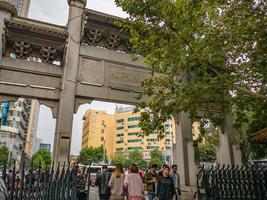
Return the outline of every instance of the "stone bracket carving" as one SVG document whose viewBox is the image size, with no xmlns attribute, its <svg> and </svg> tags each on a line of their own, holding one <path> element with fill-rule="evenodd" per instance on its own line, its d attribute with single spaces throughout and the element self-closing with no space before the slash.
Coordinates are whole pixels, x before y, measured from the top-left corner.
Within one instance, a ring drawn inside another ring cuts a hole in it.
<svg viewBox="0 0 267 200">
<path fill-rule="evenodd" d="M 90 31 L 86 32 L 87 36 L 86 36 L 88 39 L 88 43 L 91 45 L 95 46 L 100 42 L 102 34 L 101 33 L 99 30 L 88 30 Z"/>
<path fill-rule="evenodd" d="M 42 58 L 41 58 L 43 62 L 49 63 L 53 63 L 52 62 L 55 57 L 57 50 L 51 47 L 52 46 L 46 47 L 43 46 L 40 51 Z"/>
<path fill-rule="evenodd" d="M 121 51 L 123 52 L 130 53 L 131 51 L 131 46 L 129 40 L 129 34 L 121 31 L 120 28 L 115 25 L 115 21 L 119 21 L 123 19 L 113 16 L 109 15 L 95 11 L 87 9 L 85 12 L 86 17 L 85 17 L 83 38 L 82 41 L 83 44 L 101 47 L 117 51 Z"/>
<path fill-rule="evenodd" d="M 29 56 L 31 49 L 31 45 L 25 42 L 21 41 L 17 41 L 15 42 L 14 43 L 13 47 L 15 51 L 15 53 L 17 58 L 22 59 L 27 59 Z"/>
<path fill-rule="evenodd" d="M 66 43 L 68 36 L 67 27 L 58 26 L 24 18 L 13 17 L 8 21 L 6 23 L 5 32 L 7 41 L 5 49 L 5 56 L 10 56 L 12 53 L 16 55 L 16 58 L 33 61 L 40 62 L 56 64 L 63 66 L 65 57 L 66 47 Z"/>
</svg>

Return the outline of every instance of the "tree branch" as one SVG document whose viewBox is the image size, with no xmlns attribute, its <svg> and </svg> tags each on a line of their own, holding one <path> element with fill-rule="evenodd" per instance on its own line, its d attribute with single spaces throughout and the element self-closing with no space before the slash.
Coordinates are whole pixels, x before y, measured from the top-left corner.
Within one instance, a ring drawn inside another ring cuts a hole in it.
<svg viewBox="0 0 267 200">
<path fill-rule="evenodd" d="M 258 99 L 267 100 L 267 96 L 263 95 L 259 93 L 255 93 L 245 88 L 235 85 L 233 87 L 237 90 L 243 93 L 247 94 L 251 96 L 253 96 Z"/>
</svg>

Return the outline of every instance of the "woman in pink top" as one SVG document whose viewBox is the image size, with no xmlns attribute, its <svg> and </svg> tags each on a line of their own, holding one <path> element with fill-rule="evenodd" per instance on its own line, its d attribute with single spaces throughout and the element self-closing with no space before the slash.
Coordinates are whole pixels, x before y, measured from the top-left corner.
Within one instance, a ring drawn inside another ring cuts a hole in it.
<svg viewBox="0 0 267 200">
<path fill-rule="evenodd" d="M 143 197 L 144 187 L 143 181 L 139 173 L 139 171 L 137 165 L 133 164 L 131 167 L 130 171 L 131 173 L 125 177 L 124 182 L 124 187 L 127 193 L 128 200 L 143 200 L 144 196 Z"/>
</svg>

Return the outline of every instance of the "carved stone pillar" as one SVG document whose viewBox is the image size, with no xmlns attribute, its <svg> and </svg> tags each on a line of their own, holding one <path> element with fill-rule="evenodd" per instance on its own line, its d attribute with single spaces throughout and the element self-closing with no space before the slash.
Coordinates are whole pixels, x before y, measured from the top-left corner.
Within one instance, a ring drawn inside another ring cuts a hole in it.
<svg viewBox="0 0 267 200">
<path fill-rule="evenodd" d="M 177 164 L 178 168 L 178 172 L 180 176 L 181 185 L 184 186 L 195 186 L 196 184 L 196 180 L 197 166 L 195 162 L 195 155 L 193 146 L 192 129 L 192 122 L 188 114 L 187 114 L 183 112 L 173 116 L 175 120 L 176 140 L 176 146 L 175 151 L 176 159 L 174 160 L 174 164 Z"/>
<path fill-rule="evenodd" d="M 61 162 L 69 162 L 70 149 L 72 133 L 73 115 L 75 110 L 75 94 L 76 90 L 78 69 L 79 61 L 80 44 L 82 33 L 82 27 L 83 15 L 84 9 L 86 5 L 86 0 L 68 0 L 69 6 L 68 31 L 69 35 L 64 74 L 62 85 L 62 90 L 60 98 L 58 116 L 56 127 L 54 145 L 54 159 L 55 163 Z"/>
<path fill-rule="evenodd" d="M 17 11 L 14 5 L 12 5 L 9 1 L 5 0 L 0 0 L 0 37 L 1 35 L 0 44 L 0 62 L 2 59 L 2 57 L 6 46 L 5 41 L 6 41 L 5 34 L 5 22 L 11 19 L 11 15 L 16 15 L 17 13 Z"/>
<path fill-rule="evenodd" d="M 225 119 L 221 127 L 220 136 L 220 144 L 219 149 L 217 153 L 217 161 L 219 164 L 232 165 L 242 165 L 242 158 L 240 149 L 236 146 L 235 142 L 233 126 L 233 121 L 232 116 L 231 114 L 227 114 L 225 117 Z"/>
</svg>

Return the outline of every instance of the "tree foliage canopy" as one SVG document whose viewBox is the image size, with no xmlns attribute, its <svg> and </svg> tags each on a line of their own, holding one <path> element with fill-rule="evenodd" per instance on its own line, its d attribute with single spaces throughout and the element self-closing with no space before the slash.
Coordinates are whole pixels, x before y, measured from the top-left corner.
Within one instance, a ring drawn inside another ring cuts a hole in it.
<svg viewBox="0 0 267 200">
<path fill-rule="evenodd" d="M 202 162 L 215 162 L 216 160 L 216 152 L 218 151 L 219 143 L 219 129 L 213 125 L 211 124 L 210 123 L 207 127 L 203 127 L 207 130 L 205 130 L 205 134 L 199 139 L 198 148 L 197 153 L 198 151 L 199 161 Z"/>
<path fill-rule="evenodd" d="M 152 72 L 152 76 L 143 82 L 143 95 L 150 97 L 147 101 L 141 103 L 138 109 L 142 111 L 141 126 L 145 135 L 156 129 L 159 131 L 161 137 L 164 133 L 163 122 L 170 118 L 171 114 L 183 111 L 190 113 L 192 117 L 196 116 L 198 109 L 205 110 L 205 117 L 211 119 L 216 123 L 220 123 L 227 112 L 231 109 L 232 105 L 239 107 L 253 107 L 255 102 L 259 104 L 267 101 L 267 68 L 266 64 L 267 50 L 267 41 L 266 32 L 267 18 L 266 14 L 267 6 L 265 0 L 234 0 L 230 1 L 222 0 L 218 1 L 174 0 L 115 0 L 116 4 L 121 7 L 130 16 L 120 25 L 131 34 L 133 53 L 142 54 L 145 58 L 146 67 Z M 222 111 L 220 116 L 211 111 L 218 110 Z"/>
<path fill-rule="evenodd" d="M 85 147 L 87 148 L 83 148 L 80 152 L 80 155 L 78 157 L 78 162 L 84 164 L 84 165 L 88 165 L 92 163 L 100 163 L 98 162 L 103 161 L 103 157 L 104 151 L 103 147 L 95 147 L 97 148 L 91 147 Z M 105 152 L 105 160 L 107 161 L 108 157 L 107 159 L 106 150 Z"/>
<path fill-rule="evenodd" d="M 1 146 L 0 149 L 0 166 L 6 165 L 7 163 L 9 151 L 7 147 L 5 146 Z"/>
<path fill-rule="evenodd" d="M 149 164 L 151 167 L 153 164 L 157 164 L 159 167 L 163 165 L 164 161 L 163 162 L 164 157 L 163 152 L 157 149 L 155 149 L 151 151 L 150 154 L 150 158 L 151 156 Z"/>
<path fill-rule="evenodd" d="M 47 167 L 50 166 L 52 161 L 51 154 L 47 149 L 41 149 L 37 151 L 32 157 L 32 161 L 33 167 L 37 168 L 40 167 L 44 169 L 47 165 Z"/>
<path fill-rule="evenodd" d="M 121 152 L 116 152 L 115 154 L 111 159 L 111 161 L 113 165 L 120 164 L 124 165 L 124 164 L 126 160 L 126 156 Z"/>
</svg>

